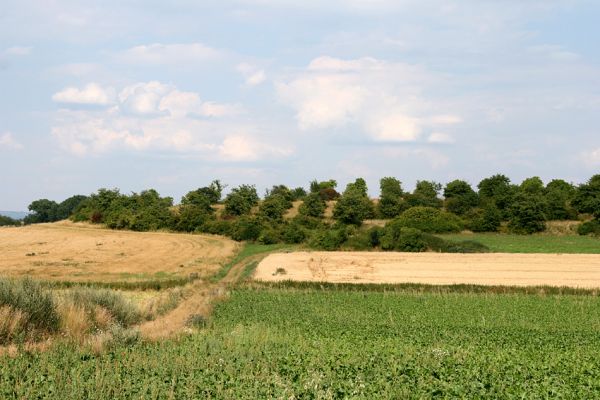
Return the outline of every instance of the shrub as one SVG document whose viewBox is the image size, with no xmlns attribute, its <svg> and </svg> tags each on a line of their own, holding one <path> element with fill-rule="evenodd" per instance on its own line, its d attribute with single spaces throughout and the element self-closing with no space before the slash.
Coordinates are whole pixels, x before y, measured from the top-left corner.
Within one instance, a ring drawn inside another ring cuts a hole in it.
<svg viewBox="0 0 600 400">
<path fill-rule="evenodd" d="M 278 230 L 271 226 L 263 228 L 258 238 L 258 242 L 266 245 L 279 243 L 281 240 L 281 234 Z"/>
<path fill-rule="evenodd" d="M 197 231 L 213 234 L 228 236 L 230 237 L 233 225 L 233 221 L 228 220 L 224 220 L 208 219 L 204 223 Z"/>
<path fill-rule="evenodd" d="M 224 203 L 225 205 L 225 213 L 234 216 L 238 216 L 248 214 L 254 206 L 258 204 L 259 198 L 256 189 L 253 185 L 241 185 L 238 187 L 233 189 L 227 196 Z"/>
<path fill-rule="evenodd" d="M 600 221 L 596 220 L 592 220 L 592 221 L 585 222 L 579 225 L 577 229 L 577 233 L 580 235 L 589 235 L 600 236 Z"/>
<path fill-rule="evenodd" d="M 307 233 L 305 228 L 301 224 L 296 222 L 292 222 L 283 226 L 281 235 L 284 242 L 290 244 L 297 244 L 301 243 L 305 241 L 307 237 Z"/>
<path fill-rule="evenodd" d="M 326 207 L 325 201 L 316 193 L 311 193 L 305 197 L 303 202 L 299 208 L 299 214 L 309 217 L 319 218 L 323 218 Z"/>
<path fill-rule="evenodd" d="M 74 303 L 82 306 L 91 314 L 95 312 L 96 306 L 100 306 L 108 311 L 114 320 L 123 326 L 130 326 L 139 323 L 143 318 L 142 314 L 134 304 L 126 299 L 119 293 L 112 290 L 84 288 L 78 288 L 70 291 L 69 296 Z"/>
<path fill-rule="evenodd" d="M 240 241 L 256 241 L 259 237 L 263 228 L 261 222 L 257 218 L 253 217 L 243 216 L 234 221 L 231 225 L 230 235 L 233 240 Z"/>
<path fill-rule="evenodd" d="M 371 218 L 374 216 L 374 208 L 372 203 L 367 194 L 367 189 L 365 181 L 361 178 L 359 178 L 353 183 L 348 184 L 346 189 L 336 204 L 333 211 L 333 217 L 339 222 L 346 224 L 360 225 L 364 219 Z"/>
<path fill-rule="evenodd" d="M 188 232 L 193 232 L 205 225 L 207 221 L 213 218 L 213 214 L 206 211 L 206 209 L 202 207 L 194 205 L 182 205 L 179 210 L 179 214 L 174 219 L 174 229 L 179 231 Z"/>
<path fill-rule="evenodd" d="M 496 232 L 499 228 L 501 224 L 501 213 L 492 203 L 484 208 L 478 208 L 471 210 L 466 216 L 468 230 L 469 229 L 474 232 Z"/>
<path fill-rule="evenodd" d="M 260 204 L 259 209 L 259 214 L 263 217 L 270 219 L 270 220 L 279 221 L 283 219 L 283 216 L 287 209 L 291 207 L 292 203 L 280 194 L 275 193 L 269 196 Z"/>
<path fill-rule="evenodd" d="M 383 218 L 387 219 L 396 217 L 403 211 L 405 206 L 402 198 L 403 192 L 400 181 L 392 177 L 385 177 L 380 180 L 380 197 L 378 205 L 378 214 Z"/>
<path fill-rule="evenodd" d="M 405 211 L 398 217 L 393 220 L 395 224 L 399 224 L 400 226 L 418 229 L 424 232 L 433 233 L 459 232 L 462 228 L 462 221 L 456 215 L 431 207 L 414 207 Z"/>
<path fill-rule="evenodd" d="M 543 197 L 539 195 L 528 194 L 523 192 L 516 195 L 511 206 L 510 210 L 509 229 L 513 232 L 523 234 L 529 234 L 544 231 L 546 228 L 545 220 L 546 220 L 545 214 L 546 204 Z"/>
<path fill-rule="evenodd" d="M 12 311 L 21 313 L 21 322 L 28 334 L 35 336 L 39 332 L 50 333 L 57 332 L 60 327 L 60 320 L 56 305 L 50 292 L 42 288 L 40 284 L 28 278 L 22 280 L 0 279 L 0 307 L 10 307 Z"/>
<path fill-rule="evenodd" d="M 309 246 L 316 249 L 328 250 L 329 251 L 338 250 L 341 246 L 347 239 L 347 235 L 345 227 L 341 226 L 333 229 L 322 230 L 318 230 L 314 231 L 309 241 Z"/>
</svg>

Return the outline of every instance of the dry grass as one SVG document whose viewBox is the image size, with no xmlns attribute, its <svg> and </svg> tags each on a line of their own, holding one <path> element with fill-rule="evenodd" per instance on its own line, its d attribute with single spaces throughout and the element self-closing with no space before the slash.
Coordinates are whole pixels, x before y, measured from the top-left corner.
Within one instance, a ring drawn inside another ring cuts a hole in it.
<svg viewBox="0 0 600 400">
<path fill-rule="evenodd" d="M 26 319 L 25 319 L 23 314 L 20 310 L 16 310 L 9 306 L 0 306 L 0 343 L 4 342 L 8 343 L 14 340 L 17 336 L 21 334 L 25 328 Z"/>
<path fill-rule="evenodd" d="M 204 235 L 177 234 L 160 232 L 145 233 L 107 230 L 88 224 L 64 222 L 50 224 L 42 224 L 11 229 L 0 229 L 0 274 L 12 276 L 28 276 L 39 279 L 54 280 L 113 282 L 122 281 L 150 280 L 174 277 L 184 277 L 196 272 L 200 277 L 209 276 L 234 254 L 240 245 L 234 241 L 216 236 Z"/>
<path fill-rule="evenodd" d="M 523 286 L 535 286 L 539 285 L 576 287 L 583 288 L 600 288 L 600 255 L 592 254 L 507 254 L 499 253 L 471 254 L 368 252 L 298 252 L 274 254 L 270 255 L 259 264 L 254 275 L 255 279 L 265 281 L 280 281 L 284 280 L 305 281 L 318 281 L 340 283 L 416 283 L 449 285 L 460 284 Z M 276 273 L 279 268 L 285 269 L 286 275 Z"/>
<path fill-rule="evenodd" d="M 58 309 L 61 321 L 61 330 L 63 335 L 77 342 L 82 343 L 92 327 L 88 316 L 84 308 L 70 301 L 66 301 L 60 304 Z"/>
</svg>

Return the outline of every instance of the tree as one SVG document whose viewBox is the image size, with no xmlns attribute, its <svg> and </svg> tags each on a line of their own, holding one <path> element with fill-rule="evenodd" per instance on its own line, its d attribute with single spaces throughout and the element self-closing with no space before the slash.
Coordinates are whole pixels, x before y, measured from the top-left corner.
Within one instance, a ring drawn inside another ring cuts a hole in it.
<svg viewBox="0 0 600 400">
<path fill-rule="evenodd" d="M 318 193 L 312 193 L 309 194 L 305 197 L 303 202 L 299 208 L 299 214 L 302 215 L 317 218 L 323 218 L 326 207 L 326 203 L 325 202 Z"/>
<path fill-rule="evenodd" d="M 237 216 L 249 214 L 252 208 L 253 207 L 258 204 L 259 198 L 256 189 L 254 185 L 241 185 L 233 189 L 227 196 L 225 200 L 225 213 L 232 216 Z"/>
<path fill-rule="evenodd" d="M 410 207 L 414 207 L 418 206 L 427 207 L 441 208 L 443 204 L 442 200 L 438 198 L 438 195 L 441 190 L 442 186 L 441 184 L 433 181 L 417 181 L 416 187 L 412 194 L 406 196 L 406 201 Z"/>
<path fill-rule="evenodd" d="M 287 205 L 287 209 L 292 207 L 292 201 L 294 200 L 294 196 L 291 190 L 287 186 L 283 185 L 274 185 L 271 189 L 266 191 L 265 199 L 275 195 L 279 196 L 284 199 Z"/>
<path fill-rule="evenodd" d="M 504 175 L 500 174 L 496 174 L 491 177 L 483 179 L 478 185 L 480 200 L 485 205 L 492 203 L 496 206 L 501 213 L 503 219 L 508 219 L 510 212 L 510 208 L 512 199 L 517 191 L 516 187 L 510 184 L 510 179 Z"/>
<path fill-rule="evenodd" d="M 572 220 L 577 219 L 577 211 L 570 205 L 575 195 L 576 191 L 575 187 L 571 184 L 561 179 L 555 179 L 547 184 L 545 190 L 545 196 L 548 204 L 547 215 L 548 220 Z"/>
<path fill-rule="evenodd" d="M 46 199 L 41 199 L 33 201 L 28 207 L 28 210 L 33 213 L 29 215 L 24 219 L 25 223 L 41 223 L 52 222 L 57 220 L 58 210 L 58 204 L 54 201 Z"/>
<path fill-rule="evenodd" d="M 71 197 L 70 197 L 59 204 L 57 210 L 56 220 L 61 220 L 69 218 L 74 211 L 78 208 L 81 203 L 87 199 L 87 196 L 81 195 L 76 195 Z"/>
<path fill-rule="evenodd" d="M 378 212 L 381 217 L 386 219 L 393 218 L 401 213 L 405 207 L 404 202 L 402 197 L 404 193 L 401 186 L 401 182 L 397 179 L 392 177 L 385 177 L 380 180 L 380 196 L 378 206 Z"/>
<path fill-rule="evenodd" d="M 544 195 L 544 183 L 539 177 L 535 176 L 530 178 L 525 179 L 521 184 L 519 188 L 522 192 L 533 195 Z"/>
<path fill-rule="evenodd" d="M 463 180 L 455 180 L 448 183 L 444 189 L 445 205 L 447 210 L 458 215 L 464 215 L 472 209 L 477 206 L 479 202 L 479 198 L 477 194 L 467 182 Z"/>
<path fill-rule="evenodd" d="M 575 209 L 581 213 L 590 213 L 596 220 L 600 220 L 600 173 L 591 177 L 588 182 L 579 186 L 576 191 L 572 204 Z"/>
<path fill-rule="evenodd" d="M 259 214 L 264 217 L 271 220 L 276 221 L 281 221 L 283 217 L 291 202 L 283 196 L 283 194 L 276 193 L 269 196 L 260 204 L 259 209 Z"/>
<path fill-rule="evenodd" d="M 337 183 L 335 180 L 331 180 L 319 182 L 314 179 L 310 184 L 310 193 L 318 193 L 324 201 L 334 200 L 340 197 L 340 194 L 334 189 L 337 187 Z"/>
<path fill-rule="evenodd" d="M 544 231 L 546 227 L 545 222 L 546 218 L 545 213 L 547 206 L 544 198 L 540 195 L 533 194 L 523 191 L 521 191 L 514 196 L 510 209 L 510 213 L 509 226 L 510 230 L 516 233 L 527 234 Z"/>
<path fill-rule="evenodd" d="M 472 232 L 497 232 L 501 224 L 501 215 L 496 206 L 492 202 L 483 208 L 475 208 L 469 211 L 466 216 L 468 227 Z"/>
<path fill-rule="evenodd" d="M 292 201 L 295 201 L 303 199 L 305 196 L 306 198 L 307 193 L 305 189 L 301 187 L 297 187 L 292 190 L 291 189 L 292 195 Z"/>
<path fill-rule="evenodd" d="M 345 224 L 361 225 L 363 220 L 368 218 L 372 218 L 374 214 L 374 208 L 372 203 L 367 194 L 367 187 L 364 179 L 359 178 L 353 183 L 349 183 L 346 189 L 335 205 L 333 212 L 333 217 L 338 221 Z"/>
</svg>

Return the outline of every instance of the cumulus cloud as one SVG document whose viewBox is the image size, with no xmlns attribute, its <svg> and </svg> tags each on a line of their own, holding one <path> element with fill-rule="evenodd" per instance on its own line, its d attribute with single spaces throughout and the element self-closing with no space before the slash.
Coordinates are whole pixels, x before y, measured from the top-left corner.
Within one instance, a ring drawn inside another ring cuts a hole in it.
<svg viewBox="0 0 600 400">
<path fill-rule="evenodd" d="M 255 161 L 267 157 L 277 157 L 277 158 L 289 156 L 292 152 L 291 148 L 284 147 L 278 147 L 265 143 L 261 143 L 251 136 L 245 135 L 232 135 L 225 138 L 221 146 L 219 146 L 219 151 L 222 158 L 231 161 Z"/>
<path fill-rule="evenodd" d="M 203 102 L 198 93 L 181 91 L 177 87 L 156 81 L 132 84 L 121 89 L 112 105 L 103 109 L 88 110 L 63 108 L 57 112 L 52 134 L 64 149 L 77 156 L 106 153 L 115 150 L 144 151 L 164 151 L 199 155 L 207 158 L 231 161 L 254 161 L 264 157 L 284 157 L 290 154 L 289 147 L 278 146 L 256 134 L 251 134 L 255 129 L 234 118 L 242 112 L 241 107 L 235 104 L 223 104 L 209 101 Z"/>
<path fill-rule="evenodd" d="M 115 93 L 114 89 L 110 87 L 104 88 L 98 84 L 94 83 L 89 83 L 81 89 L 74 87 L 68 87 L 56 93 L 52 97 L 53 102 L 70 104 L 93 105 L 105 106 L 114 102 Z"/>
<path fill-rule="evenodd" d="M 383 142 L 410 142 L 419 140 L 423 133 L 441 126 L 452 125 L 462 122 L 462 118 L 452 113 L 438 114 L 440 107 L 433 99 L 424 98 L 422 92 L 438 80 L 435 76 L 419 67 L 403 63 L 393 63 L 372 58 L 346 59 L 323 56 L 312 60 L 305 70 L 281 80 L 277 85 L 279 97 L 296 111 L 296 117 L 300 129 L 307 130 L 354 125 L 373 140 Z"/>
<path fill-rule="evenodd" d="M 16 140 L 11 132 L 5 132 L 1 134 L 0 135 L 0 148 L 19 150 L 23 148 L 23 145 Z"/>
<path fill-rule="evenodd" d="M 248 86 L 256 86 L 262 84 L 266 79 L 266 74 L 264 70 L 247 63 L 239 63 L 236 68 L 239 73 L 243 76 L 245 80 L 245 84 Z"/>
<path fill-rule="evenodd" d="M 224 54 L 220 51 L 201 43 L 173 44 L 165 44 L 155 43 L 153 44 L 136 46 L 118 54 L 118 59 L 130 63 L 141 64 L 171 64 L 184 65 L 190 63 L 195 63 L 218 59 Z"/>
<path fill-rule="evenodd" d="M 427 140 L 429 143 L 434 143 L 445 144 L 454 143 L 454 138 L 450 135 L 445 133 L 439 132 L 434 132 L 429 135 L 429 136 Z"/>
</svg>

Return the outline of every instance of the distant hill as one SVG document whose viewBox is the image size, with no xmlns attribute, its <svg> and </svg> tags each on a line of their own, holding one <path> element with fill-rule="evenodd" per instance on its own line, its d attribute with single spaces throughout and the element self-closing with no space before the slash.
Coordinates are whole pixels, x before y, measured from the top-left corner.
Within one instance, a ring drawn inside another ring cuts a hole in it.
<svg viewBox="0 0 600 400">
<path fill-rule="evenodd" d="M 28 212 L 18 211 L 0 211 L 0 215 L 3 215 L 17 220 L 25 218 L 29 213 Z"/>
</svg>

